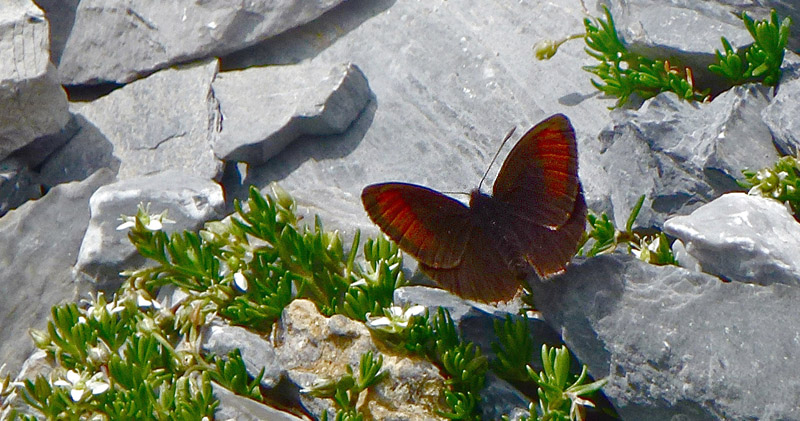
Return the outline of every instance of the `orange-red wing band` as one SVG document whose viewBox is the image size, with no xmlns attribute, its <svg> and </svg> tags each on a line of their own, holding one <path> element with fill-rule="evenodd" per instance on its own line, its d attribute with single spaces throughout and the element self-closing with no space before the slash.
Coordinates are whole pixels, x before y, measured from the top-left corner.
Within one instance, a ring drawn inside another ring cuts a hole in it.
<svg viewBox="0 0 800 421">
<path fill-rule="evenodd" d="M 493 188 L 493 197 L 518 209 L 514 213 L 534 223 L 555 228 L 565 223 L 573 212 L 574 204 L 578 191 L 578 174 L 577 145 L 574 131 L 568 119 L 563 114 L 557 114 L 542 121 L 525 134 L 509 154 L 499 172 Z"/>
<path fill-rule="evenodd" d="M 367 186 L 362 192 L 362 201 L 369 216 L 400 248 L 427 266 L 438 268 L 452 268 L 460 263 L 471 231 L 469 213 L 469 208 L 456 200 L 425 187 L 402 183 L 383 183 Z"/>
</svg>

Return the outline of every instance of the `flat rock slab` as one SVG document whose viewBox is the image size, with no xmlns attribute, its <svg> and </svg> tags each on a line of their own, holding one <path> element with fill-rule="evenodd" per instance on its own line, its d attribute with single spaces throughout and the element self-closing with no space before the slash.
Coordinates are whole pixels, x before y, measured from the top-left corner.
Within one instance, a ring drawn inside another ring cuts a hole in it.
<svg viewBox="0 0 800 421">
<path fill-rule="evenodd" d="M 0 13 L 0 95 L 0 160 L 40 137 L 59 132 L 69 121 L 66 93 L 56 80 L 55 71 L 49 60 L 49 33 L 48 24 L 41 10 L 30 0 L 4 0 Z"/>
<path fill-rule="evenodd" d="M 200 2 L 185 0 L 165 2 L 157 0 L 131 2 L 123 0 L 83 0 L 77 5 L 69 35 L 59 34 L 57 39 L 65 39 L 63 50 L 55 52 L 60 58 L 58 69 L 62 84 L 88 84 L 102 82 L 126 83 L 146 73 L 199 58 L 223 55 L 243 48 L 314 19 L 343 0 L 295 0 L 278 2 L 267 0 L 232 2 L 225 0 L 213 0 Z"/>
<path fill-rule="evenodd" d="M 222 169 L 222 163 L 214 156 L 209 143 L 218 133 L 220 120 L 216 102 L 211 91 L 211 84 L 217 72 L 217 61 L 213 59 L 184 67 L 163 70 L 145 79 L 134 82 L 90 103 L 76 104 L 72 111 L 87 121 L 113 145 L 113 156 L 120 161 L 118 177 L 123 179 L 152 174 L 173 169 L 207 179 L 218 178 Z"/>
<path fill-rule="evenodd" d="M 101 187 L 92 196 L 89 202 L 91 217 L 88 228 L 80 248 L 76 268 L 101 285 L 119 285 L 123 278 L 118 275 L 122 270 L 140 267 L 143 261 L 127 237 L 128 230 L 116 230 L 121 223 L 120 215 L 136 216 L 137 208 L 141 203 L 148 207 L 151 215 L 159 214 L 166 209 L 168 219 L 173 220 L 174 224 L 164 224 L 164 230 L 169 233 L 187 230 L 197 231 L 206 220 L 223 218 L 225 206 L 222 189 L 217 183 L 176 171 L 168 171 L 155 175 L 124 180 Z"/>
<path fill-rule="evenodd" d="M 796 286 L 800 285 L 800 263 L 797 258 L 800 254 L 800 226 L 785 206 L 776 200 L 739 193 L 729 193 L 697 209 L 689 215 L 672 218 L 665 223 L 664 232 L 683 241 L 688 254 L 696 260 L 702 271 L 732 281 L 762 284 L 782 283 Z"/>
<path fill-rule="evenodd" d="M 222 130 L 212 145 L 217 157 L 225 161 L 240 161 L 255 165 L 264 163 L 301 135 L 313 135 L 322 136 L 342 133 L 350 126 L 367 104 L 371 94 L 367 80 L 358 67 L 350 63 L 328 67 L 307 63 L 298 65 L 272 66 L 220 73 L 212 84 L 223 118 Z"/>
<path fill-rule="evenodd" d="M 550 324 L 561 333 L 570 350 L 589 367 L 590 374 L 596 378 L 609 377 L 609 382 L 603 389 L 624 420 L 799 419 L 800 413 L 795 397 L 800 396 L 800 384 L 791 373 L 800 373 L 800 314 L 797 310 L 800 290 L 783 284 L 765 286 L 734 282 L 726 283 L 712 276 L 672 266 L 653 266 L 627 255 L 614 254 L 592 258 L 571 266 L 564 275 L 555 277 L 551 282 L 533 284 L 533 294 L 536 305 Z"/>
<path fill-rule="evenodd" d="M 0 337 L 0 361 L 7 364 L 7 372 L 15 373 L 19 370 L 23 362 L 34 350 L 33 342 L 27 333 L 30 328 L 45 329 L 52 305 L 77 301 L 81 292 L 90 290 L 87 285 L 76 282 L 72 271 L 84 233 L 89 222 L 89 209 L 87 205 L 90 197 L 99 187 L 112 181 L 114 175 L 108 170 L 101 170 L 82 182 L 70 183 L 53 188 L 41 199 L 29 202 L 0 218 L 0 286 Z"/>
</svg>

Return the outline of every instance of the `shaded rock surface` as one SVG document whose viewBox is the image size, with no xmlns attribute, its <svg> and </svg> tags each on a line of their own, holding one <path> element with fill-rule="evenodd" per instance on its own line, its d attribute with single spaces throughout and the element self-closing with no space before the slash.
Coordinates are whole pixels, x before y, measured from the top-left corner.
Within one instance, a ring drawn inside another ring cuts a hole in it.
<svg viewBox="0 0 800 421">
<path fill-rule="evenodd" d="M 562 336 L 570 349 L 588 366 L 592 375 L 598 378 L 609 376 L 609 382 L 603 389 L 624 420 L 796 419 L 800 414 L 793 398 L 800 393 L 800 383 L 786 374 L 800 371 L 800 356 L 796 338 L 800 337 L 800 315 L 794 308 L 800 294 L 796 288 L 780 284 L 766 286 L 734 282 L 726 283 L 715 277 L 675 267 L 661 267 L 650 265 L 625 255 L 606 255 L 575 264 L 565 275 L 534 286 L 534 300 L 546 319 Z"/>
<path fill-rule="evenodd" d="M 66 94 L 57 81 L 55 70 L 49 60 L 48 23 L 40 9 L 29 0 L 7 0 L 0 11 L 0 58 L 0 107 L 0 160 L 16 150 L 31 143 L 37 138 L 59 132 L 69 121 Z"/>
<path fill-rule="evenodd" d="M 214 59 L 180 68 L 169 69 L 132 83 L 90 103 L 73 104 L 72 112 L 82 117 L 98 130 L 112 146 L 113 156 L 120 161 L 118 175 L 120 179 L 152 174 L 172 169 L 209 179 L 216 178 L 221 174 L 222 164 L 213 154 L 209 142 L 218 135 L 220 118 L 217 104 L 212 95 L 211 84 L 217 72 L 217 63 Z"/>
<path fill-rule="evenodd" d="M 63 302 L 76 301 L 81 293 L 89 291 L 88 286 L 76 281 L 72 268 L 76 261 L 81 242 L 89 222 L 88 201 L 95 190 L 114 179 L 110 170 L 101 170 L 84 181 L 65 184 L 52 189 L 41 199 L 29 202 L 0 219 L 0 278 L 3 292 L 0 296 L 0 358 L 11 373 L 20 368 L 23 362 L 35 349 L 27 333 L 29 328 L 44 329 L 52 306 Z"/>
</svg>

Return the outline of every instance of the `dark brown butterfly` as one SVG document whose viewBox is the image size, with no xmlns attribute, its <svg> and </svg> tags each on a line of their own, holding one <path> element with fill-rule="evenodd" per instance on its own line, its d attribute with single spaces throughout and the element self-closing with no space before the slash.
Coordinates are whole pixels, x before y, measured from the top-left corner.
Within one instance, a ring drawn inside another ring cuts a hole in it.
<svg viewBox="0 0 800 421">
<path fill-rule="evenodd" d="M 362 193 L 362 201 L 369 216 L 403 250 L 418 260 L 420 269 L 443 287 L 464 298 L 488 302 L 505 301 L 515 296 L 532 267 L 541 278 L 563 271 L 573 255 L 584 230 L 587 210 L 578 176 L 577 146 L 574 130 L 565 115 L 557 114 L 542 121 L 524 135 L 508 155 L 496 178 L 491 196 L 476 189 L 471 192 L 469 207 L 454 199 L 426 187 L 403 183 L 384 183 L 367 186 Z"/>
</svg>

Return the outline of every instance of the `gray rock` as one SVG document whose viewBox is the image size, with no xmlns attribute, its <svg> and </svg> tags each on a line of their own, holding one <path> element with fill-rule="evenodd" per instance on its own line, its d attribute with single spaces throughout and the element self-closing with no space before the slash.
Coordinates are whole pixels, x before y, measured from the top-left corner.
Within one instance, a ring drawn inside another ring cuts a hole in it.
<svg viewBox="0 0 800 421">
<path fill-rule="evenodd" d="M 628 43 L 631 50 L 650 57 L 668 57 L 674 64 L 688 66 L 697 71 L 701 71 L 717 60 L 714 53 L 716 49 L 724 49 L 719 37 L 726 37 L 735 48 L 748 45 L 753 41 L 741 20 L 733 14 L 734 10 L 731 6 L 712 1 L 699 3 L 682 0 L 611 0 L 598 3 L 609 3 L 611 12 L 620 36 Z"/>
<path fill-rule="evenodd" d="M 113 147 L 113 157 L 120 160 L 118 178 L 123 179 L 175 169 L 206 179 L 215 179 L 221 174 L 222 166 L 213 154 L 209 143 L 218 133 L 220 120 L 216 101 L 211 90 L 211 84 L 217 72 L 217 60 L 211 60 L 183 67 L 164 70 L 128 85 L 90 103 L 73 104 L 72 112 L 88 121 Z M 91 139 L 88 143 L 102 143 L 94 133 L 90 133 Z"/>
<path fill-rule="evenodd" d="M 220 320 L 215 320 L 204 328 L 202 343 L 203 348 L 219 356 L 225 357 L 234 350 L 239 349 L 249 375 L 255 378 L 263 368 L 264 374 L 260 384 L 267 389 L 273 389 L 277 387 L 284 374 L 284 368 L 273 344 L 259 335 L 239 326 L 232 326 Z"/>
<path fill-rule="evenodd" d="M 16 372 L 23 362 L 34 349 L 33 343 L 27 334 L 29 328 L 44 329 L 52 306 L 67 301 L 76 301 L 81 293 L 89 290 L 88 285 L 76 281 L 72 271 L 84 233 L 89 221 L 89 209 L 87 204 L 92 193 L 101 186 L 112 181 L 113 175 L 109 170 L 101 170 L 82 182 L 65 184 L 52 189 L 41 199 L 29 202 L 0 218 L 0 280 L 0 317 L 0 360 L 8 364 L 8 372 Z"/>
<path fill-rule="evenodd" d="M 794 53 L 787 52 L 785 62 L 789 63 L 783 75 L 779 88 L 770 103 L 762 112 L 762 118 L 772 134 L 775 143 L 782 154 L 795 155 L 800 148 L 800 125 L 796 117 L 800 111 L 800 106 L 796 99 L 800 93 L 800 56 Z M 760 168 L 752 168 L 756 171 Z"/>
<path fill-rule="evenodd" d="M 278 153 L 299 136 L 306 135 L 322 136 L 342 133 L 347 129 L 365 107 L 371 95 L 366 77 L 355 64 L 344 64 L 331 67 L 307 63 L 296 65 L 263 67 L 220 73 L 212 85 L 223 119 L 222 129 L 212 146 L 217 157 L 225 161 L 240 161 L 256 165 L 262 164 Z"/>
<path fill-rule="evenodd" d="M 17 158 L 10 157 L 0 161 L 0 218 L 10 210 L 16 208 L 30 199 L 39 198 L 41 195 L 40 185 L 35 181 L 35 174 L 31 172 L 27 165 Z"/>
<path fill-rule="evenodd" d="M 616 226 L 623 226 L 640 195 L 645 194 L 647 199 L 635 223 L 642 227 L 661 226 L 666 218 L 675 214 L 685 214 L 725 192 L 740 189 L 736 183 L 743 169 L 764 167 L 773 165 L 778 156 L 768 129 L 761 120 L 761 110 L 769 103 L 764 89 L 753 85 L 743 85 L 718 96 L 713 102 L 700 104 L 682 101 L 674 93 L 663 93 L 647 101 L 641 110 L 620 110 L 611 113 L 616 121 L 599 135 L 604 146 L 599 159 L 609 176 L 616 181 L 610 188 Z"/>
<path fill-rule="evenodd" d="M 167 218 L 176 222 L 172 224 L 164 224 L 164 230 L 169 233 L 187 230 L 197 231 L 205 221 L 212 219 L 220 219 L 223 215 L 225 204 L 221 187 L 217 183 L 175 171 L 168 171 L 154 175 L 123 180 L 101 187 L 93 194 L 89 203 L 91 211 L 91 219 L 80 249 L 75 267 L 88 276 L 92 281 L 102 285 L 114 285 L 115 289 L 123 279 L 118 275 L 122 270 L 135 268 L 142 265 L 143 261 L 127 237 L 128 230 L 116 230 L 121 223 L 120 215 L 135 215 L 139 204 L 149 204 L 150 214 L 160 214 L 164 209 L 168 211 Z"/>
<path fill-rule="evenodd" d="M 216 419 L 221 420 L 254 421 L 264 420 L 277 421 L 303 421 L 303 419 L 252 400 L 235 394 L 227 389 L 212 381 L 212 388 L 214 396 L 221 402 L 214 415 Z"/>
<path fill-rule="evenodd" d="M 238 50 L 312 20 L 341 2 L 341 0 L 299 0 L 279 3 L 263 0 L 233 3 L 222 0 L 212 0 L 198 4 L 192 1 L 176 1 L 168 5 L 155 1 L 131 3 L 120 0 L 84 0 L 79 3 L 73 19 L 72 28 L 60 54 L 59 73 L 63 84 L 82 84 L 102 82 L 128 83 L 137 77 L 175 64 L 206 57 L 218 56 Z"/>
<path fill-rule="evenodd" d="M 703 271 L 727 280 L 766 285 L 774 283 L 782 283 L 795 286 L 800 285 L 800 264 L 796 261 L 800 251 L 800 226 L 785 206 L 776 200 L 739 193 L 730 193 L 723 196 L 699 208 L 689 215 L 672 218 L 664 224 L 664 232 L 680 239 L 686 246 L 686 251 L 697 260 Z"/>
<path fill-rule="evenodd" d="M 0 160 L 38 138 L 59 132 L 69 121 L 66 94 L 56 80 L 54 69 L 49 60 L 48 24 L 41 10 L 29 0 L 7 0 L 0 11 L 0 55 L 3 59 L 0 63 L 0 141 Z"/>
<path fill-rule="evenodd" d="M 534 285 L 533 295 L 537 306 L 551 325 L 561 333 L 570 350 L 576 354 L 595 378 L 610 377 L 603 390 L 624 420 L 798 419 L 800 414 L 794 398 L 800 394 L 800 385 L 790 374 L 800 371 L 800 354 L 796 340 L 800 333 L 800 314 L 796 310 L 800 290 L 782 284 L 760 285 L 721 282 L 718 278 L 672 266 L 653 266 L 627 255 L 605 255 L 572 265 L 566 273 L 548 282 Z"/>
<path fill-rule="evenodd" d="M 46 161 L 39 167 L 39 182 L 46 187 L 54 186 L 63 183 L 84 180 L 94 172 L 102 168 L 107 168 L 116 174 L 120 171 L 120 159 L 114 155 L 115 146 L 100 130 L 83 116 L 79 114 L 74 119 L 77 129 L 73 136 L 60 148 L 48 157 Z M 73 108 L 78 108 L 73 103 Z"/>
</svg>

